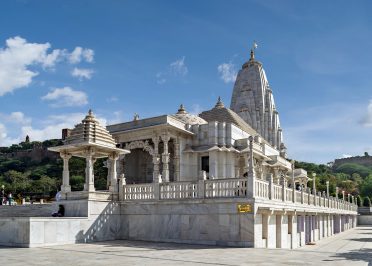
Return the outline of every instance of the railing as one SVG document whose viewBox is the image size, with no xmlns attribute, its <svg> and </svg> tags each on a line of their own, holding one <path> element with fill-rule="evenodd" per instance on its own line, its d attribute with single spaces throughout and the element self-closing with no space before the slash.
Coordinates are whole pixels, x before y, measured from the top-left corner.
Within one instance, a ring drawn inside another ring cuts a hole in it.
<svg viewBox="0 0 372 266">
<path fill-rule="evenodd" d="M 302 195 L 301 191 L 295 191 L 295 196 L 296 194 L 295 199 L 295 200 L 297 203 L 301 203 L 302 201 Z"/>
<path fill-rule="evenodd" d="M 286 192 L 286 201 L 292 202 L 293 200 L 293 190 L 288 188 L 285 188 Z"/>
<path fill-rule="evenodd" d="M 269 200 L 281 201 L 286 202 L 291 202 L 295 204 L 301 204 L 308 205 L 312 205 L 327 208 L 344 210 L 355 211 L 357 210 L 357 206 L 355 204 L 332 197 L 327 197 L 319 191 L 317 195 L 311 194 L 310 189 L 308 192 L 295 190 L 293 192 L 293 188 L 284 187 L 283 185 L 279 185 L 264 180 L 256 179 L 255 182 L 255 198 L 261 198 Z M 285 191 L 285 196 L 283 199 L 283 191 Z M 293 199 L 293 195 L 295 196 Z"/>
<path fill-rule="evenodd" d="M 224 179 L 206 180 L 205 183 L 205 197 L 208 198 L 213 198 L 236 197 L 246 197 L 247 193 L 247 179 L 243 178 L 245 179 Z"/>
<path fill-rule="evenodd" d="M 185 182 L 177 182 L 175 183 L 166 183 L 161 185 L 160 188 L 160 199 L 183 199 L 198 198 L 198 183 L 194 182 L 195 183 Z"/>
<path fill-rule="evenodd" d="M 148 184 L 141 184 L 125 185 L 124 188 L 124 200 L 145 200 L 154 199 L 154 187 L 152 183 Z"/>
<path fill-rule="evenodd" d="M 122 191 L 122 200 L 127 201 L 153 200 L 188 199 L 219 198 L 247 198 L 248 194 L 248 178 L 232 178 L 228 179 L 201 180 L 194 182 L 181 182 L 159 183 L 138 184 L 124 185 Z M 355 211 L 357 210 L 356 205 L 333 197 L 325 197 L 324 193 L 315 195 L 309 192 L 293 190 L 293 188 L 289 188 L 282 185 L 278 185 L 264 180 L 256 179 L 254 185 L 254 197 L 259 199 L 280 201 L 285 202 L 291 202 L 297 205 L 312 205 L 325 208 Z"/>
<path fill-rule="evenodd" d="M 269 183 L 267 181 L 261 180 L 256 180 L 255 185 L 255 189 L 256 197 L 265 198 L 269 198 Z"/>
<path fill-rule="evenodd" d="M 273 185 L 273 198 L 271 199 L 276 200 L 282 200 L 282 187 L 278 185 L 274 184 Z"/>
</svg>

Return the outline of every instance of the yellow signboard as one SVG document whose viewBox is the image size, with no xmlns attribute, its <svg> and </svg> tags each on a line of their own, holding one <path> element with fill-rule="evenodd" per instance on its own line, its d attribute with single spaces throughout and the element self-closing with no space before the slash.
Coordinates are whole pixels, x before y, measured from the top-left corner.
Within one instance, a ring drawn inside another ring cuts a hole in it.
<svg viewBox="0 0 372 266">
<path fill-rule="evenodd" d="M 249 204 L 238 204 L 237 207 L 238 212 L 241 213 L 248 213 L 252 211 L 252 206 Z"/>
</svg>

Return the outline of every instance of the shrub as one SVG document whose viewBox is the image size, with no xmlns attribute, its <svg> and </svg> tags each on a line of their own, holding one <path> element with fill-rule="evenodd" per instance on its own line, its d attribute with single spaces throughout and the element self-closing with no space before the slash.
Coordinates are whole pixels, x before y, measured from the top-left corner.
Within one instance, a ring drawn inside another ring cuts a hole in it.
<svg viewBox="0 0 372 266">
<path fill-rule="evenodd" d="M 369 197 L 367 195 L 365 198 L 364 196 L 363 206 L 366 207 L 371 207 L 371 201 Z"/>
</svg>

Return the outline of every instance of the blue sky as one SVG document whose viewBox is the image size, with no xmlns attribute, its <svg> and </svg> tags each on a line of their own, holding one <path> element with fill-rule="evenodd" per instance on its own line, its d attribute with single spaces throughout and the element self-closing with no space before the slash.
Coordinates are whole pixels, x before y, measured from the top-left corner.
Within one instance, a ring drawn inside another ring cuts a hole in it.
<svg viewBox="0 0 372 266">
<path fill-rule="evenodd" d="M 372 1 L 237 1 L 207 1 L 51 1 L 3 0 L 0 4 L 0 147 L 20 141 L 29 133 L 32 140 L 60 137 L 60 128 L 69 127 L 80 121 L 90 107 L 104 123 L 109 124 L 131 120 L 136 112 L 141 118 L 176 112 L 180 103 L 184 104 L 188 111 L 196 113 L 213 107 L 218 96 L 229 106 L 235 74 L 248 57 L 254 39 L 259 45 L 255 55 L 263 64 L 274 94 L 290 158 L 325 163 L 344 156 L 362 154 L 366 151 L 372 154 L 372 28 Z"/>
</svg>

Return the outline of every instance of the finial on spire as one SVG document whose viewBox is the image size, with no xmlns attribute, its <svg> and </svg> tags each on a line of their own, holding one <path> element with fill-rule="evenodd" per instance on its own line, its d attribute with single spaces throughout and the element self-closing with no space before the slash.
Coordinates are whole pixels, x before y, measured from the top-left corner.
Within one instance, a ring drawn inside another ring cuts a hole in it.
<svg viewBox="0 0 372 266">
<path fill-rule="evenodd" d="M 139 116 L 137 112 L 136 114 L 135 112 L 133 121 L 138 121 L 139 120 Z"/>
<path fill-rule="evenodd" d="M 178 110 L 177 114 L 186 114 L 187 113 L 185 109 L 183 104 L 181 104 L 179 109 Z"/>
<path fill-rule="evenodd" d="M 92 109 L 89 109 L 88 114 L 90 116 L 94 115 L 93 114 Z"/>
<path fill-rule="evenodd" d="M 254 55 L 255 49 L 257 49 L 258 45 L 257 45 L 256 41 L 254 41 L 251 49 L 250 56 L 250 61 L 254 61 L 254 59 L 255 53 Z"/>
<path fill-rule="evenodd" d="M 217 104 L 216 102 L 215 108 L 224 108 L 224 104 L 221 100 L 221 97 L 219 95 L 218 99 Z"/>
</svg>

